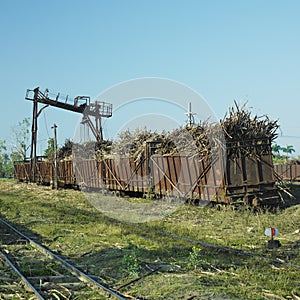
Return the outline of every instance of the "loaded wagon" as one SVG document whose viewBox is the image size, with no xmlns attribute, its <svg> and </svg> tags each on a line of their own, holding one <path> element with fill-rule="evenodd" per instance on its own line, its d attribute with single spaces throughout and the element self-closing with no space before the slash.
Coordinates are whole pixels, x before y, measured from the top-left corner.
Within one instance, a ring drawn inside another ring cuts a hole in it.
<svg viewBox="0 0 300 300">
<path fill-rule="evenodd" d="M 226 145 L 227 150 L 224 159 L 208 157 L 204 158 L 178 155 L 160 155 L 145 150 L 145 154 L 138 160 L 132 157 L 107 158 L 102 160 L 88 159 L 77 159 L 57 162 L 59 186 L 78 186 L 83 189 L 104 189 L 134 196 L 153 196 L 157 198 L 166 197 L 180 197 L 192 202 L 204 201 L 216 203 L 242 203 L 257 206 L 263 204 L 275 205 L 279 203 L 280 199 L 275 183 L 275 177 L 271 151 L 270 140 L 259 139 L 245 142 L 231 142 Z M 39 160 L 36 165 L 34 182 L 42 184 L 51 184 L 54 180 L 54 163 Z M 15 178 L 24 181 L 31 181 L 32 164 L 28 161 L 15 163 Z M 149 143 L 145 149 L 149 148 Z"/>
<path fill-rule="evenodd" d="M 213 124 L 201 123 L 197 125 L 176 129 L 168 135 L 143 132 L 135 136 L 126 132 L 124 139 L 116 142 L 117 148 L 125 145 L 130 150 L 126 155 L 121 151 L 114 153 L 105 151 L 105 141 L 97 142 L 104 148 L 97 149 L 97 144 L 89 148 L 84 145 L 77 145 L 73 149 L 72 160 L 64 160 L 57 163 L 57 172 L 54 172 L 53 163 L 44 161 L 15 163 L 15 178 L 22 180 L 48 184 L 54 181 L 54 174 L 58 173 L 58 181 L 61 186 L 70 185 L 77 186 L 83 189 L 105 189 L 124 194 L 139 196 L 150 196 L 158 198 L 167 197 L 178 197 L 194 202 L 203 201 L 217 203 L 242 203 L 257 206 L 263 204 L 273 205 L 280 203 L 280 197 L 275 182 L 277 177 L 273 165 L 271 143 L 277 136 L 276 131 L 279 127 L 276 121 L 270 120 L 267 116 L 261 117 L 251 117 L 251 113 L 235 104 L 236 108 L 229 109 L 229 116 L 220 121 L 220 124 Z"/>
<path fill-rule="evenodd" d="M 282 180 L 299 181 L 300 181 L 300 161 L 298 160 L 294 160 L 284 163 L 278 163 L 274 165 L 274 168 L 276 173 Z"/>
</svg>

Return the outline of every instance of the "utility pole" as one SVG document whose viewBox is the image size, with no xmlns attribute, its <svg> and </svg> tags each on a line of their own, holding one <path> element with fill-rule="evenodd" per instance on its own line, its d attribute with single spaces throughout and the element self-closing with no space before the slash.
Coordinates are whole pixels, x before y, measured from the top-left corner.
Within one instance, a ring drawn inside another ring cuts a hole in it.
<svg viewBox="0 0 300 300">
<path fill-rule="evenodd" d="M 30 180 L 31 182 L 35 182 L 36 178 L 36 173 L 37 153 L 36 147 L 37 141 L 37 135 L 38 125 L 37 121 L 38 115 L 38 103 L 37 99 L 38 95 L 38 89 L 34 89 L 34 96 L 33 100 L 34 104 L 33 107 L 32 126 L 32 134 L 31 145 L 30 164 Z"/>
<path fill-rule="evenodd" d="M 52 129 L 54 129 L 54 172 L 53 187 L 56 189 L 58 189 L 58 174 L 57 157 L 57 135 L 56 131 L 57 125 L 55 124 L 53 124 Z"/>
</svg>

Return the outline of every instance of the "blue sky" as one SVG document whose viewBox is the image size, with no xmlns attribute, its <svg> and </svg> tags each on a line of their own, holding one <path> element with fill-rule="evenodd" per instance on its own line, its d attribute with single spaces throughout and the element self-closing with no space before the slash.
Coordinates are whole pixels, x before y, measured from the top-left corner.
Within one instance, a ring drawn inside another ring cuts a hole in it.
<svg viewBox="0 0 300 300">
<path fill-rule="evenodd" d="M 0 139 L 10 140 L 10 128 L 32 113 L 32 103 L 24 99 L 26 90 L 37 86 L 70 95 L 88 95 L 93 98 L 112 86 L 127 80 L 143 77 L 155 77 L 168 78 L 185 84 L 203 96 L 218 118 L 222 118 L 235 99 L 241 103 L 247 101 L 253 112 L 259 115 L 268 114 L 271 118 L 278 119 L 281 126 L 282 137 L 278 141 L 281 145 L 292 144 L 300 155 L 299 101 L 300 97 L 300 1 L 259 0 L 237 1 L 232 0 L 192 1 L 166 1 L 68 0 L 39 1 L 35 0 L 1 0 L 0 5 L 0 81 L 2 109 L 0 113 L 1 127 Z M 72 138 L 80 116 L 74 113 L 48 107 L 39 117 L 39 150 L 43 151 L 47 139 L 52 136 L 51 126 L 55 122 L 58 126 L 59 143 L 62 144 L 66 138 Z M 105 130 L 106 135 L 110 138 L 114 135 L 108 126 Z M 182 114 L 182 122 L 178 114 L 178 122 L 184 124 L 186 116 Z"/>
</svg>

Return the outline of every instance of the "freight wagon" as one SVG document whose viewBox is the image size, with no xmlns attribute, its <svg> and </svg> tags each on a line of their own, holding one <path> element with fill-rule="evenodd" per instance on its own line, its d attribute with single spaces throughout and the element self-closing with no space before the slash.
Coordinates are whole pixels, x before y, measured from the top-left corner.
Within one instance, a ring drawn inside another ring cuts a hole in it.
<svg viewBox="0 0 300 300">
<path fill-rule="evenodd" d="M 59 186 L 76 186 L 82 189 L 105 189 L 123 194 L 138 196 L 173 197 L 180 197 L 192 202 L 205 201 L 210 201 L 214 203 L 242 203 L 257 206 L 264 204 L 271 205 L 279 205 L 280 199 L 275 183 L 275 177 L 271 151 L 270 140 L 251 141 L 251 154 L 244 151 L 237 151 L 238 155 L 229 154 L 238 147 L 243 148 L 243 143 L 227 144 L 227 158 L 223 160 L 216 157 L 203 158 L 174 155 L 159 155 L 149 151 L 149 147 L 154 145 L 147 144 L 144 155 L 139 159 L 124 157 L 116 159 L 108 158 L 99 160 L 89 159 L 77 159 L 66 161 L 59 161 L 57 165 Z M 54 163 L 43 161 L 38 161 L 33 172 L 33 165 L 28 161 L 14 163 L 15 178 L 22 181 L 32 181 L 42 184 L 51 184 L 54 179 Z M 269 151 L 261 151 L 262 146 Z M 31 178 L 34 173 L 36 178 Z M 249 149 L 249 144 L 245 148 Z"/>
<path fill-rule="evenodd" d="M 28 159 L 24 161 L 18 161 L 14 163 L 14 178 L 20 181 L 27 182 L 34 182 L 39 184 L 48 185 L 53 184 L 54 180 L 54 163 L 44 160 L 37 160 L 35 167 L 35 178 L 32 177 L 33 172 L 31 163 Z M 76 185 L 76 180 L 73 174 L 73 164 L 71 160 L 67 161 L 59 161 L 57 165 L 58 175 L 58 180 L 59 186 L 64 187 L 70 186 L 75 187 Z"/>
<path fill-rule="evenodd" d="M 300 181 L 300 161 L 296 160 L 295 161 L 291 161 L 286 163 L 276 164 L 274 166 L 275 171 L 278 176 L 283 180 L 298 181 Z"/>
</svg>

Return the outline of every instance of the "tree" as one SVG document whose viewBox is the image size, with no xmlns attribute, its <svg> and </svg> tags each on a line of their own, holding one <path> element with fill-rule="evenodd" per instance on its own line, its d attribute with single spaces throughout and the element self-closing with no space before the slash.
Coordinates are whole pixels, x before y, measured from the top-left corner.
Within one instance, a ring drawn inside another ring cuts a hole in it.
<svg viewBox="0 0 300 300">
<path fill-rule="evenodd" d="M 272 152 L 274 160 L 274 162 L 280 163 L 285 162 L 289 160 L 290 156 L 293 152 L 295 152 L 294 148 L 292 145 L 288 145 L 285 147 L 283 147 L 275 143 L 275 144 L 272 145 Z"/>
<path fill-rule="evenodd" d="M 64 145 L 58 149 L 58 153 L 57 153 L 59 161 L 60 160 L 67 158 L 70 158 L 72 154 L 73 147 L 73 143 L 70 139 L 66 139 Z"/>
<path fill-rule="evenodd" d="M 49 161 L 53 161 L 54 159 L 54 148 L 55 150 L 54 143 L 54 138 L 49 138 L 48 141 L 48 146 L 46 150 L 44 151 L 44 155 L 46 156 Z"/>
<path fill-rule="evenodd" d="M 280 150 L 282 150 L 282 147 L 279 145 L 275 143 L 275 144 L 272 145 L 272 152 L 275 154 L 280 154 Z"/>
<path fill-rule="evenodd" d="M 7 151 L 7 149 L 5 145 L 6 142 L 4 140 L 0 140 L 0 177 L 6 177 L 10 176 L 13 172 L 13 169 L 10 158 L 6 151 Z"/>
<path fill-rule="evenodd" d="M 278 163 L 284 161 L 284 157 L 281 155 L 280 151 L 282 151 L 282 147 L 276 143 L 272 145 L 272 151 L 274 162 Z"/>
<path fill-rule="evenodd" d="M 26 117 L 28 118 L 25 118 L 21 121 L 15 126 L 11 129 L 12 135 L 11 133 L 12 139 L 11 143 L 12 145 L 11 149 L 12 149 L 11 153 L 13 154 L 12 157 L 17 159 L 20 160 L 25 160 L 27 151 L 30 146 L 29 144 L 30 138 L 30 118 Z"/>
<path fill-rule="evenodd" d="M 288 160 L 290 154 L 291 155 L 294 151 L 295 153 L 295 151 L 292 145 L 288 145 L 285 147 L 281 148 L 281 149 L 285 154 L 286 160 Z"/>
<path fill-rule="evenodd" d="M 292 154 L 294 151 L 295 153 L 295 151 L 292 145 L 287 145 L 286 149 L 288 154 Z"/>
</svg>

